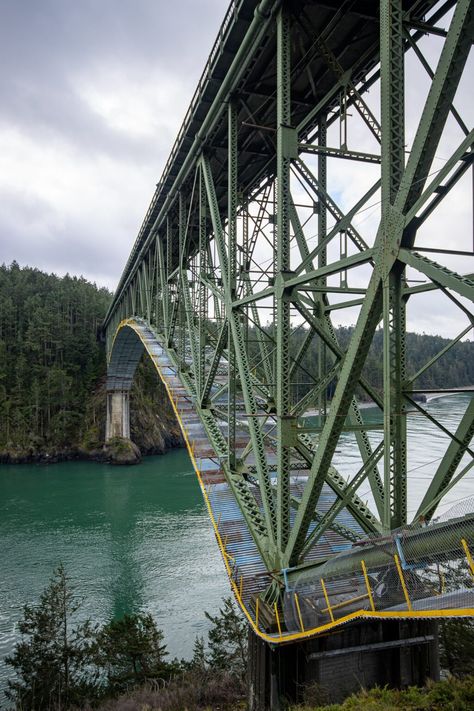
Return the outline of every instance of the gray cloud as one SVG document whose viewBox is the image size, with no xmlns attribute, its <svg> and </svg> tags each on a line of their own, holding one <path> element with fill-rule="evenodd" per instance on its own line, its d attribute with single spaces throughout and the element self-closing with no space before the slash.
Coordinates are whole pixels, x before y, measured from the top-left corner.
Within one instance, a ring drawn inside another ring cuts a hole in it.
<svg viewBox="0 0 474 711">
<path fill-rule="evenodd" d="M 61 0 L 0 0 L 0 236 L 0 261 L 27 263 L 62 273 L 67 271 L 101 279 L 111 288 L 116 283 L 213 42 L 227 5 L 227 0 L 181 1 L 178 9 L 170 3 L 147 0 L 82 0 L 78 3 Z"/>
<path fill-rule="evenodd" d="M 182 0 L 175 4 L 160 0 L 0 0 L 0 243 L 0 261 L 16 261 L 60 273 L 81 274 L 111 288 L 115 287 L 225 12 L 229 0 Z M 424 229 L 423 244 L 444 244 L 448 233 L 458 247 L 465 248 L 466 224 L 470 231 L 471 215 L 465 207 L 471 188 L 463 183 L 448 212 L 438 216 Z M 330 189 L 344 210 L 350 208 L 375 177 L 356 164 L 345 165 L 343 173 L 337 163 L 330 166 Z M 417 59 L 407 59 L 409 77 L 407 108 L 407 147 L 411 143 L 413 131 L 429 83 Z M 438 312 L 438 322 L 413 302 L 411 327 L 439 332 L 442 311 L 448 331 L 458 328 L 459 311 L 442 299 L 431 302 Z M 379 150 L 356 115 L 350 121 L 351 146 Z M 373 235 L 378 227 L 378 205 L 355 218 L 363 234 Z M 451 121 L 446 148 L 441 142 L 437 168 L 459 140 L 459 129 Z M 423 48 L 433 67 L 436 63 L 441 42 L 423 39 Z M 469 75 L 464 80 L 464 105 L 459 106 L 467 120 L 473 116 L 472 94 L 466 88 Z M 367 99 L 378 114 L 378 89 L 375 85 Z M 450 231 L 452 210 L 456 212 L 458 230 L 454 239 Z M 337 126 L 330 130 L 330 141 L 337 145 Z"/>
<path fill-rule="evenodd" d="M 181 2 L 179 14 L 173 11 L 169 3 L 146 0 L 116 2 L 112 0 L 83 0 L 79 4 L 57 0 L 17 0 L 0 2 L 0 90 L 2 98 L 1 117 L 3 122 L 11 122 L 41 139 L 60 136 L 89 150 L 119 152 L 142 161 L 150 152 L 150 147 L 128 135 L 117 136 L 116 132 L 106 129 L 77 93 L 78 83 L 92 81 L 103 68 L 113 71 L 115 85 L 130 75 L 138 84 L 156 70 L 175 78 L 182 86 L 182 91 L 190 97 L 222 17 L 225 1 L 211 0 L 203 3 Z"/>
</svg>

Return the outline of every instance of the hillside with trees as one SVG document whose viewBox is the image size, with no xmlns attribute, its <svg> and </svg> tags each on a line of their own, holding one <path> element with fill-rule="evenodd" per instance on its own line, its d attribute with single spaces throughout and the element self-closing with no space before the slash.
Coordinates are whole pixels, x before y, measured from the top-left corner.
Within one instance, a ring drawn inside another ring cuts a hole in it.
<svg viewBox="0 0 474 711">
<path fill-rule="evenodd" d="M 474 340 L 465 340 L 457 343 L 418 377 L 414 383 L 414 389 L 459 388 L 474 385 Z M 406 335 L 407 371 L 407 378 L 411 377 L 440 352 L 450 341 L 438 335 L 418 334 L 409 331 Z M 319 347 L 318 338 L 314 336 L 301 362 L 301 369 L 296 371 L 295 380 L 292 384 L 293 397 L 300 398 L 313 386 L 308 375 L 318 373 Z M 376 390 L 382 393 L 383 387 L 383 329 L 379 328 L 375 334 L 363 371 L 365 378 Z M 354 326 L 344 327 L 335 328 L 335 332 L 341 351 L 346 351 L 354 330 Z M 303 328 L 295 328 L 291 336 L 291 350 L 295 356 L 305 341 L 307 330 Z M 275 335 L 273 325 L 264 327 L 261 332 L 269 353 L 274 353 Z M 256 336 L 249 336 L 252 348 L 251 358 L 264 376 Z M 366 392 L 359 388 L 358 399 L 367 400 Z M 328 389 L 329 396 L 334 388 L 333 384 Z"/>
<path fill-rule="evenodd" d="M 28 267 L 22 268 L 14 262 L 10 266 L 0 265 L 0 461 L 24 461 L 30 459 L 63 459 L 73 456 L 100 458 L 105 431 L 105 385 L 106 367 L 105 348 L 98 338 L 98 333 L 112 296 L 106 288 L 99 288 L 82 277 L 60 277 Z M 131 418 L 132 436 L 144 453 L 159 453 L 180 443 L 180 437 L 171 407 L 162 406 L 167 399 L 160 380 L 149 362 L 142 362 L 131 395 Z M 160 416 L 156 415 L 160 404 Z"/>
<path fill-rule="evenodd" d="M 18 629 L 20 636 L 12 654 L 5 660 L 10 672 L 5 694 L 17 709 L 40 711 L 59 711 L 64 709 L 111 711 L 207 711 L 214 708 L 223 711 L 244 711 L 247 683 L 248 633 L 246 621 L 231 598 L 224 599 L 219 610 L 213 614 L 205 613 L 210 625 L 206 638 L 189 639 L 188 660 L 169 659 L 164 636 L 151 615 L 142 611 L 100 624 L 80 616 L 81 597 L 61 564 L 53 573 L 50 581 L 36 604 L 25 605 Z M 333 679 L 322 679 L 320 683 L 301 684 L 298 691 L 300 706 L 284 706 L 290 711 L 424 711 L 469 711 L 474 699 L 474 625 L 470 619 L 440 621 L 440 661 L 446 681 L 435 683 L 429 682 L 425 688 L 412 687 L 401 691 L 386 687 L 360 691 L 339 705 L 327 705 L 332 695 Z"/>
</svg>

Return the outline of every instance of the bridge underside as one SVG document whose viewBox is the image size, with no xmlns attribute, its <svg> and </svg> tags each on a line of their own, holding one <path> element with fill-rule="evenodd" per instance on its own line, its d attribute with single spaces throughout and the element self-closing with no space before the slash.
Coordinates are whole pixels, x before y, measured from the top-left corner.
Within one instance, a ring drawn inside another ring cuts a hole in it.
<svg viewBox="0 0 474 711">
<path fill-rule="evenodd" d="M 142 319 L 127 319 L 119 326 L 109 360 L 108 390 L 110 394 L 128 394 L 137 365 L 144 351 L 148 354 L 164 384 L 177 418 L 203 494 L 233 592 L 255 633 L 267 641 L 276 644 L 311 638 L 348 622 L 363 619 L 436 619 L 448 616 L 468 616 L 474 613 L 474 589 L 469 583 L 469 562 L 461 542 L 472 530 L 474 515 L 431 525 L 428 529 L 409 534 L 402 531 L 364 545 L 355 552 L 348 538 L 348 531 L 361 542 L 365 534 L 350 511 L 344 509 L 337 516 L 334 525 L 311 549 L 305 559 L 305 566 L 284 590 L 281 602 L 270 605 L 265 602 L 265 595 L 271 585 L 272 576 L 249 530 L 247 522 L 216 455 L 206 427 L 195 408 L 192 395 L 181 378 L 174 353 L 166 349 L 151 325 Z M 309 468 L 292 471 L 290 488 L 292 497 L 299 497 L 309 476 Z M 337 495 L 325 484 L 320 500 L 320 514 L 325 515 L 334 504 Z M 243 445 L 248 439 L 248 430 L 236 424 L 236 439 Z M 447 580 L 453 591 L 447 592 L 446 577 L 454 571 L 458 572 L 454 585 Z M 310 529 L 315 530 L 319 522 L 316 517 Z M 397 555 L 403 561 L 397 565 Z M 272 462 L 272 451 L 267 456 Z"/>
<path fill-rule="evenodd" d="M 463 81 L 468 73 L 474 21 L 470 0 L 296 2 L 236 0 L 230 7 L 119 284 L 105 322 L 109 360 L 109 434 L 126 428 L 128 393 L 137 358 L 145 347 L 159 368 L 182 424 L 236 597 L 257 633 L 274 642 L 315 634 L 356 617 L 471 615 L 474 533 L 472 506 L 452 521 L 433 521 L 439 506 L 462 483 L 474 463 L 474 398 L 464 393 L 464 411 L 454 428 L 439 420 L 419 400 L 427 375 L 467 337 L 473 326 L 474 282 L 472 276 L 472 220 L 465 217 L 474 135 L 463 115 Z M 419 501 L 409 502 L 410 417 L 436 428 L 445 444 L 444 454 L 431 464 L 426 491 Z M 427 316 L 432 320 L 449 308 L 451 316 L 438 322 L 450 328 L 449 338 L 414 368 L 407 348 L 406 323 Z M 356 465 L 348 477 L 337 466 L 339 451 L 350 452 Z M 372 401 L 378 415 L 370 421 L 361 413 L 360 398 Z M 383 364 L 381 382 L 374 375 L 374 362 Z M 355 325 L 337 333 L 336 323 Z"/>
</svg>

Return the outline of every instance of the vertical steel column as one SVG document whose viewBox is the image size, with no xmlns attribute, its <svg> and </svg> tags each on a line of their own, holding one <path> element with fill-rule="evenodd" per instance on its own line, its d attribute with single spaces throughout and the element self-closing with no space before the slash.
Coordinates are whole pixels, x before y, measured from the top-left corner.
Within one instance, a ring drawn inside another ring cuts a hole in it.
<svg viewBox="0 0 474 711">
<path fill-rule="evenodd" d="M 157 232 L 156 239 L 156 247 L 158 258 L 158 267 L 159 271 L 158 275 L 157 298 L 157 315 L 161 311 L 160 326 L 161 324 L 160 332 L 166 334 L 167 332 L 169 315 L 168 310 L 169 301 L 168 294 L 168 288 L 166 280 L 166 274 L 163 247 L 163 240 L 161 235 Z M 158 300 L 161 300 L 161 309 L 159 307 Z"/>
<path fill-rule="evenodd" d="M 179 225 L 178 229 L 179 237 L 179 270 L 178 279 L 180 286 L 180 291 L 183 292 L 185 286 L 181 278 L 182 270 L 185 269 L 185 261 L 184 248 L 186 229 L 186 221 L 185 200 L 182 190 L 179 193 L 179 208 L 178 221 Z M 185 370 L 186 366 L 186 317 L 185 310 L 184 293 L 178 294 L 178 320 L 179 326 L 178 339 L 178 357 L 180 369 Z"/>
<path fill-rule="evenodd" d="M 166 280 L 164 284 L 165 293 L 164 297 L 167 302 L 166 312 L 167 318 L 165 326 L 165 330 L 166 340 L 168 347 L 172 346 L 172 336 L 170 326 L 172 311 L 171 288 L 171 284 L 168 280 L 172 270 L 172 239 L 170 217 L 167 215 L 166 222 Z"/>
<path fill-rule="evenodd" d="M 144 261 L 143 260 L 137 272 L 136 280 L 137 286 L 138 302 L 139 316 L 144 318 L 145 314 L 145 304 L 143 290 L 143 277 L 142 279 Z"/>
<path fill-rule="evenodd" d="M 130 289 L 131 309 L 132 315 L 139 315 L 137 314 L 136 293 L 136 278 L 131 281 L 130 285 Z"/>
<path fill-rule="evenodd" d="M 277 545 L 281 555 L 285 550 L 289 535 L 290 517 L 290 464 L 291 436 L 292 432 L 290 414 L 290 355 L 289 351 L 290 331 L 290 302 L 284 287 L 285 278 L 290 270 L 290 222 L 289 218 L 290 202 L 290 164 L 293 151 L 292 142 L 296 143 L 296 131 L 290 127 L 291 118 L 290 73 L 290 20 L 287 9 L 283 7 L 279 12 L 277 19 L 277 210 L 275 294 L 276 312 L 276 372 L 277 444 Z"/>
<path fill-rule="evenodd" d="M 212 245 L 210 241 L 208 241 L 207 263 L 209 268 L 209 277 L 212 282 L 217 283 L 216 279 L 217 279 L 216 273 L 217 269 L 217 265 L 215 265 L 212 250 Z M 213 291 L 212 295 L 213 305 L 213 317 L 216 322 L 221 321 L 221 307 L 219 299 Z M 222 316 L 223 319 L 223 313 Z"/>
<path fill-rule="evenodd" d="M 402 391 L 404 387 L 406 354 L 405 349 L 405 332 L 406 328 L 405 303 L 402 294 L 404 267 L 396 260 L 391 268 L 383 269 L 383 350 L 384 372 L 384 486 L 385 492 L 383 524 L 385 528 L 396 528 L 406 523 L 407 509 L 406 415 Z M 382 222 L 383 245 L 393 245 L 396 220 L 392 218 L 394 205 L 404 170 L 404 65 L 402 9 L 402 0 L 381 0 L 380 11 L 381 103 L 382 139 L 381 143 L 382 157 Z M 381 259 L 390 260 L 389 254 L 384 252 Z"/>
<path fill-rule="evenodd" d="M 150 262 L 149 278 L 150 282 L 150 292 L 151 312 L 152 318 L 151 323 L 153 323 L 158 331 L 162 332 L 160 328 L 162 324 L 161 314 L 160 293 L 159 255 L 158 250 L 158 234 L 156 233 L 151 250 L 153 258 Z"/>
<path fill-rule="evenodd" d="M 156 239 L 154 240 L 150 246 L 147 275 L 148 281 L 148 295 L 150 319 L 150 323 L 152 323 L 154 318 L 156 319 L 156 310 L 154 307 L 154 299 L 155 279 L 157 271 Z"/>
<path fill-rule="evenodd" d="M 241 213 L 242 217 L 242 246 L 243 262 L 241 276 L 243 283 L 241 281 L 241 288 L 247 284 L 249 280 L 250 261 L 249 248 L 249 204 L 247 201 L 243 206 Z M 244 335 L 245 341 L 247 344 L 249 340 L 249 320 L 248 315 L 250 307 L 247 305 L 242 311 L 242 317 L 245 318 L 245 331 Z"/>
<path fill-rule="evenodd" d="M 144 312 L 149 323 L 151 322 L 151 286 L 149 277 L 150 273 L 150 263 L 152 259 L 152 254 L 150 249 L 143 262 L 142 273 L 142 286 L 144 301 Z"/>
<path fill-rule="evenodd" d="M 325 239 L 327 232 L 327 207 L 325 201 L 320 198 L 318 200 L 318 243 L 321 244 Z M 325 194 L 327 191 L 327 156 L 323 153 L 318 154 L 318 180 L 319 186 Z M 326 372 L 327 363 L 326 352 L 326 345 L 323 339 L 319 336 L 318 349 L 318 381 L 321 382 Z M 318 133 L 318 142 L 319 146 L 327 146 L 327 121 L 326 116 L 321 116 L 319 120 Z M 320 392 L 318 399 L 318 405 L 320 421 L 324 422 L 327 406 L 327 387 Z M 318 254 L 318 269 L 327 265 L 327 250 L 324 246 Z M 324 277 L 318 281 L 318 285 L 324 286 L 328 280 Z"/>
<path fill-rule="evenodd" d="M 235 349 L 232 336 L 231 316 L 232 304 L 236 297 L 237 257 L 237 186 L 238 168 L 237 163 L 238 159 L 237 148 L 237 112 L 235 104 L 231 101 L 228 107 L 228 265 L 228 279 L 226 304 L 228 323 L 228 448 L 229 466 L 231 471 L 235 471 L 236 464 L 235 445 L 236 423 L 236 362 Z"/>
<path fill-rule="evenodd" d="M 199 282 L 199 364 L 198 391 L 200 399 L 204 390 L 205 378 L 206 335 L 206 324 L 208 316 L 208 304 L 206 287 L 201 279 Z M 208 271 L 207 262 L 207 210 L 205 186 L 201 167 L 199 167 L 199 270 L 199 277 L 205 277 Z"/>
</svg>

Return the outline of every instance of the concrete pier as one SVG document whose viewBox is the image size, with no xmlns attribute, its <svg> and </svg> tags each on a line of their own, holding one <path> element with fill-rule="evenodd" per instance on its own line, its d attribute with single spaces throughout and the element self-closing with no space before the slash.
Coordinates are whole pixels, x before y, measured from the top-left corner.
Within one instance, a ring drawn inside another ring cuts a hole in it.
<svg viewBox="0 0 474 711">
<path fill-rule="evenodd" d="M 311 688 L 311 704 L 338 703 L 354 692 L 377 685 L 401 688 L 411 685 L 423 685 L 427 679 L 439 680 L 438 630 L 436 622 L 417 620 L 389 620 L 358 623 L 308 641 L 278 646 L 272 648 L 249 630 L 249 695 L 249 711 L 278 711 L 284 707 L 284 702 L 300 703 Z"/>
<path fill-rule="evenodd" d="M 106 442 L 115 437 L 120 437 L 130 439 L 130 405 L 129 390 L 111 390 L 107 392 L 107 408 L 106 431 Z"/>
</svg>

